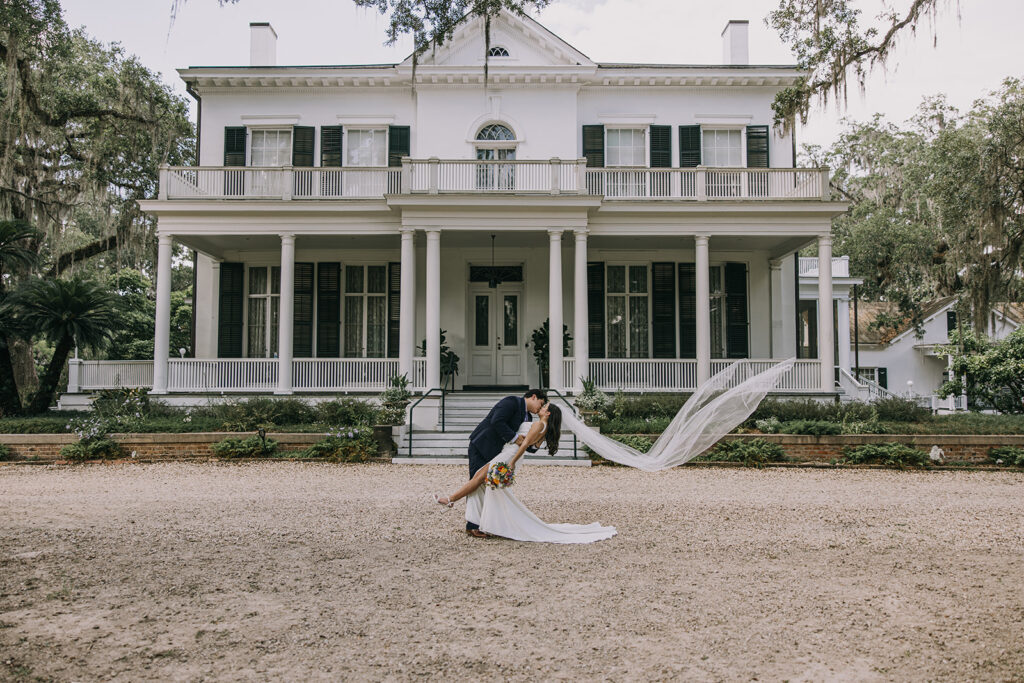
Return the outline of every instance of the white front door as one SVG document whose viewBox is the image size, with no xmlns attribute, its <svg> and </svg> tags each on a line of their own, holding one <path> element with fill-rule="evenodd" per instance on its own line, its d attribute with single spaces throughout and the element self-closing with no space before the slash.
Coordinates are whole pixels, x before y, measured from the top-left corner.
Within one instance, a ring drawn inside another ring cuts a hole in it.
<svg viewBox="0 0 1024 683">
<path fill-rule="evenodd" d="M 467 385 L 525 385 L 525 350 L 522 326 L 523 289 L 521 283 L 499 285 L 492 289 L 485 286 L 474 285 L 470 287 L 469 315 L 467 335 L 469 353 Z"/>
</svg>

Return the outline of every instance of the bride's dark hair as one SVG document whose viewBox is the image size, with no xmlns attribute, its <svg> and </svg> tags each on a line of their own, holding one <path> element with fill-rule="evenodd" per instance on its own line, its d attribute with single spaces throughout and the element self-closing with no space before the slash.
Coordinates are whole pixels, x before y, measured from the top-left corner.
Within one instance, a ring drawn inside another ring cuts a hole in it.
<svg viewBox="0 0 1024 683">
<path fill-rule="evenodd" d="M 556 406 L 548 404 L 549 413 L 546 433 L 545 434 L 545 441 L 549 454 L 553 456 L 557 453 L 558 449 L 561 432 L 562 415 L 560 409 Z"/>
</svg>

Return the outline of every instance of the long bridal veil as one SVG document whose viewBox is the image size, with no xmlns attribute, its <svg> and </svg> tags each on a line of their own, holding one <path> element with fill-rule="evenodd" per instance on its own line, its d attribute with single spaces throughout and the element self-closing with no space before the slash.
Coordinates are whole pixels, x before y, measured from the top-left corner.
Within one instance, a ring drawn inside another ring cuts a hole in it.
<svg viewBox="0 0 1024 683">
<path fill-rule="evenodd" d="M 586 446 L 605 459 L 647 471 L 658 471 L 682 464 L 701 454 L 746 420 L 764 398 L 793 367 L 793 359 L 788 359 L 760 373 L 754 373 L 754 366 L 746 361 L 737 361 L 712 377 L 690 397 L 647 453 L 643 453 L 609 437 L 603 435 L 586 425 L 571 411 L 563 411 L 563 427 L 572 431 Z"/>
</svg>

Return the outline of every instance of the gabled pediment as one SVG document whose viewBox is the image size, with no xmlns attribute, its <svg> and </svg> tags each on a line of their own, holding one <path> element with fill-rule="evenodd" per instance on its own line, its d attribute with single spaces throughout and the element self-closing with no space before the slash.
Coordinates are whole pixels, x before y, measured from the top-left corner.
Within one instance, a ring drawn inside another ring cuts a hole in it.
<svg viewBox="0 0 1024 683">
<path fill-rule="evenodd" d="M 594 62 L 530 17 L 523 17 L 504 11 L 492 20 L 490 28 L 490 48 L 504 48 L 508 55 L 491 57 L 489 61 L 491 67 L 524 67 L 593 66 Z M 451 67 L 482 67 L 487 50 L 486 45 L 484 20 L 479 17 L 470 17 L 463 21 L 450 40 L 441 46 L 429 49 L 419 56 L 418 64 L 424 66 Z M 402 65 L 412 65 L 411 55 Z"/>
</svg>

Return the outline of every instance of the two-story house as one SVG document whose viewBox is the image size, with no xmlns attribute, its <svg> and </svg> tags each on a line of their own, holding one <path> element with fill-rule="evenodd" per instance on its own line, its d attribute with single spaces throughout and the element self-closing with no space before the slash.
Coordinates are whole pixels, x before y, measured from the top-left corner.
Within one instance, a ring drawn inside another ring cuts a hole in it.
<svg viewBox="0 0 1024 683">
<path fill-rule="evenodd" d="M 379 391 L 395 373 L 406 373 L 419 391 L 442 386 L 441 334 L 460 359 L 455 388 L 532 386 L 541 382 L 528 342 L 544 321 L 571 334 L 568 353 L 551 344 L 549 386 L 572 393 L 587 376 L 609 391 L 689 391 L 735 359 L 757 359 L 756 369 L 797 354 L 799 283 L 795 253 L 814 244 L 825 263 L 831 260 L 830 222 L 847 204 L 830 200 L 828 169 L 794 167 L 795 140 L 772 127 L 772 98 L 800 76 L 794 66 L 748 64 L 747 22 L 730 21 L 722 34 L 725 63 L 716 65 L 598 63 L 529 18 L 505 14 L 493 22 L 488 51 L 481 20 L 469 17 L 446 45 L 394 65 L 276 66 L 276 34 L 269 24 L 252 24 L 250 66 L 182 68 L 180 75 L 197 101 L 200 136 L 197 167 L 162 169 L 158 198 L 143 202 L 143 210 L 159 218 L 156 343 L 151 380 L 153 392 L 179 398 L 224 392 L 296 394 Z M 180 357 L 168 344 L 171 253 L 175 241 L 197 252 L 195 357 Z M 781 389 L 792 392 L 834 393 L 833 305 L 816 315 L 817 358 L 801 358 Z M 147 370 L 113 360 L 77 368 L 72 389 L 86 389 L 139 373 L 137 383 L 148 383 Z M 833 300 L 832 269 L 821 269 L 815 282 L 818 299 Z"/>
</svg>

